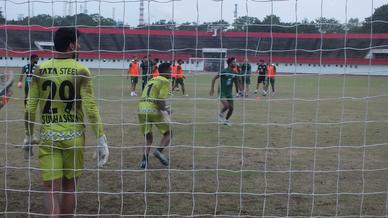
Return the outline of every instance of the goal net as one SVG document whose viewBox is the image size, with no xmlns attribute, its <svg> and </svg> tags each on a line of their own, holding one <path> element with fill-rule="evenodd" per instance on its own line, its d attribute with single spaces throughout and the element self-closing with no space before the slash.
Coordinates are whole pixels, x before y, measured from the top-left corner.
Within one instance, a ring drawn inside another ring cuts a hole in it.
<svg viewBox="0 0 388 218">
<path fill-rule="evenodd" d="M 74 209 L 70 215 L 77 217 L 158 217 L 167 216 L 208 217 L 218 216 L 223 217 L 386 217 L 388 213 L 388 133 L 388 85 L 387 55 L 388 51 L 388 4 L 382 0 L 359 1 L 291 0 L 204 0 L 20 1 L 2 0 L 0 7 L 0 217 L 31 217 L 48 216 L 47 190 L 42 182 L 41 152 L 38 146 L 33 146 L 33 156 L 24 157 L 23 146 L 25 123 L 25 66 L 31 62 L 32 55 L 38 55 L 38 65 L 55 58 L 53 39 L 58 27 L 77 27 L 81 34 L 79 38 L 80 49 L 75 60 L 91 69 L 94 92 L 110 151 L 109 161 L 105 167 L 98 167 L 92 157 L 96 147 L 97 139 L 92 130 L 90 121 L 85 120 L 84 168 L 76 183 Z M 170 70 L 182 69 L 183 75 L 170 79 L 169 92 L 165 100 L 171 111 L 169 122 L 153 122 L 153 139 L 147 169 L 141 169 L 145 140 L 139 120 L 139 102 L 146 100 L 151 88 L 142 89 L 142 83 L 153 75 L 155 66 L 167 62 L 175 65 Z M 167 125 L 172 132 L 169 144 L 162 152 L 169 160 L 164 166 L 154 155 L 163 138 L 163 125 Z M 141 75 L 135 79 L 128 73 L 135 63 Z M 42 125 L 37 115 L 34 132 L 38 136 Z M 70 193 L 63 190 L 56 193 L 62 197 Z M 3 73 L 14 71 L 13 76 Z M 237 61 L 230 64 L 231 57 Z"/>
</svg>

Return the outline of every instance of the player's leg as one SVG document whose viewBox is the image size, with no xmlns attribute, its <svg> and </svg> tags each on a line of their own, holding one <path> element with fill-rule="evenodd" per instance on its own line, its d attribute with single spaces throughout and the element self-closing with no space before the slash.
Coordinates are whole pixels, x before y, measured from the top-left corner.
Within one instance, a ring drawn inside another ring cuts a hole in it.
<svg viewBox="0 0 388 218">
<path fill-rule="evenodd" d="M 43 185 L 45 192 L 45 207 L 50 217 L 59 215 L 61 211 L 60 204 L 61 202 L 60 197 L 60 193 L 62 184 L 63 172 L 63 161 L 62 150 L 57 148 L 62 145 L 55 142 L 43 140 L 39 148 L 39 164 L 43 181 Z"/>
<path fill-rule="evenodd" d="M 251 76 L 246 76 L 245 81 L 246 86 L 245 91 L 245 95 L 248 96 L 250 83 L 251 82 L 250 77 Z"/>
<path fill-rule="evenodd" d="M 242 90 L 244 89 L 244 84 L 242 80 L 242 76 L 241 75 L 237 75 L 237 85 L 235 82 L 236 96 L 237 97 L 241 97 Z"/>
<path fill-rule="evenodd" d="M 134 95 L 135 91 L 135 77 L 131 76 L 131 89 L 130 87 L 131 96 L 136 96 Z"/>
<path fill-rule="evenodd" d="M 148 158 L 149 152 L 150 154 L 150 149 L 153 142 L 153 136 L 152 132 L 149 132 L 144 135 L 144 157 Z"/>
<path fill-rule="evenodd" d="M 150 114 L 138 114 L 139 121 L 140 127 L 141 125 L 141 130 L 144 137 L 144 147 L 142 160 L 140 166 L 143 169 L 148 168 L 148 158 L 150 151 L 150 146 L 151 146 L 153 142 L 152 125 L 151 121 L 150 116 L 153 116 Z"/>
<path fill-rule="evenodd" d="M 232 111 L 233 113 L 233 108 L 231 112 L 230 109 L 230 99 L 232 99 L 232 97 L 227 98 L 221 99 L 222 106 L 219 117 L 219 122 L 221 122 L 226 125 L 229 125 L 229 123 L 228 119 L 230 118 Z M 226 117 L 225 119 L 224 113 L 227 112 Z"/>
<path fill-rule="evenodd" d="M 180 78 L 179 81 L 179 83 L 181 87 L 183 96 L 186 96 L 185 85 L 184 87 L 184 82 L 183 78 Z"/>
<path fill-rule="evenodd" d="M 142 76 L 142 89 L 143 91 L 146 84 L 148 79 L 147 80 L 147 76 Z"/>
<path fill-rule="evenodd" d="M 169 130 L 165 132 L 162 135 L 162 137 L 160 141 L 159 148 L 156 150 L 159 150 L 161 152 L 169 145 L 172 137 L 172 132 Z"/>
<path fill-rule="evenodd" d="M 61 204 L 61 214 L 74 214 L 76 198 L 76 193 L 75 195 L 77 180 L 82 174 L 84 167 L 84 153 L 85 137 L 86 136 L 82 135 L 69 140 L 62 141 L 61 143 L 63 148 L 64 148 L 62 152 L 63 156 L 63 169 L 62 190 L 63 192 Z"/>
<path fill-rule="evenodd" d="M 226 116 L 226 120 L 230 120 L 228 119 L 232 116 L 234 108 L 233 105 L 233 99 L 231 98 L 227 101 L 228 105 L 228 110 Z"/>
<path fill-rule="evenodd" d="M 50 181 L 44 181 L 43 184 L 45 192 L 45 207 L 48 214 L 48 217 L 56 217 L 60 216 L 61 211 L 60 204 L 60 194 L 62 182 L 62 178 L 58 179 L 57 179 Z"/>
<path fill-rule="evenodd" d="M 27 159 L 28 159 L 34 155 L 33 151 L 33 147 L 31 146 L 26 145 L 23 147 L 24 153 L 24 158 Z M 26 106 L 29 92 L 29 84 L 26 80 L 25 82 L 24 91 L 25 95 L 24 102 L 24 106 Z"/>
<path fill-rule="evenodd" d="M 175 88 L 175 78 L 171 77 L 171 90 L 169 91 L 173 92 Z"/>
<path fill-rule="evenodd" d="M 135 77 L 134 80 L 134 84 L 133 88 L 134 96 L 137 96 L 136 91 L 136 86 L 138 82 L 138 77 Z"/>
<path fill-rule="evenodd" d="M 140 166 L 143 169 L 148 168 L 148 159 L 150 151 L 151 146 L 153 142 L 153 136 L 152 132 L 150 132 L 144 135 L 144 146 L 143 157 Z"/>
<path fill-rule="evenodd" d="M 76 191 L 77 177 L 76 179 L 75 177 L 70 179 L 64 178 L 62 180 L 62 189 L 63 195 L 62 193 L 61 210 L 61 214 L 66 216 L 71 217 L 73 213 L 74 214 L 76 198 L 75 191 Z"/>
<path fill-rule="evenodd" d="M 275 93 L 275 79 L 273 78 L 272 77 L 270 81 L 271 83 L 272 92 Z"/>
<path fill-rule="evenodd" d="M 171 140 L 172 136 L 172 132 L 168 123 L 164 122 L 163 123 L 164 119 L 162 114 L 158 115 L 154 115 L 153 119 L 156 123 L 155 125 L 159 130 L 162 135 L 162 137 L 159 144 L 159 147 L 155 150 L 154 155 L 163 165 L 168 166 L 169 162 L 168 157 L 167 157 L 163 154 L 162 153 L 165 148 L 170 145 Z"/>
<path fill-rule="evenodd" d="M 29 91 L 29 83 L 27 82 L 25 82 L 24 93 L 25 91 L 24 105 L 25 107 L 26 105 Z"/>
<path fill-rule="evenodd" d="M 224 98 L 225 99 L 221 99 L 222 107 L 220 110 L 220 114 L 224 114 L 229 108 L 229 104 L 228 99 Z"/>
<path fill-rule="evenodd" d="M 257 79 L 256 90 L 255 88 L 254 94 L 257 94 L 260 86 L 261 81 L 260 78 L 260 74 Z"/>
<path fill-rule="evenodd" d="M 264 82 L 263 95 L 266 95 L 268 91 L 270 80 L 268 77 L 264 79 Z"/>
</svg>

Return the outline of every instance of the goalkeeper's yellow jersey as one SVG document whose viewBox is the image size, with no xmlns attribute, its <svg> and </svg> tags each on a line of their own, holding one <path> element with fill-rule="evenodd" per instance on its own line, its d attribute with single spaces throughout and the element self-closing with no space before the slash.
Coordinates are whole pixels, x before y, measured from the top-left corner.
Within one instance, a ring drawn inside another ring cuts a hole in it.
<svg viewBox="0 0 388 218">
<path fill-rule="evenodd" d="M 30 88 L 25 114 L 26 124 L 26 134 L 31 135 L 33 132 L 33 122 L 35 122 L 35 113 L 39 104 L 40 119 L 41 123 L 40 138 L 44 140 L 50 140 L 57 141 L 68 140 L 84 134 L 84 117 L 83 108 L 88 118 L 91 126 L 97 137 L 101 137 L 104 133 L 99 112 L 94 95 L 91 74 L 88 68 L 73 59 L 52 59 L 41 64 L 35 71 Z"/>
<path fill-rule="evenodd" d="M 148 81 L 142 93 L 140 103 L 139 101 L 138 109 L 140 114 L 145 114 L 149 113 L 153 114 L 160 113 L 158 106 L 155 102 L 159 100 L 164 100 L 167 98 L 169 91 L 170 84 L 169 80 L 162 76 L 157 76 Z"/>
</svg>

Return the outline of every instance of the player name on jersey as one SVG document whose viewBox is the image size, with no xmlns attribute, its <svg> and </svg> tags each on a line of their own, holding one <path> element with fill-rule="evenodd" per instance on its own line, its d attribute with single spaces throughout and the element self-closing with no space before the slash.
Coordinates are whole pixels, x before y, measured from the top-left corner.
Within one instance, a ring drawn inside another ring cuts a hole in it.
<svg viewBox="0 0 388 218">
<path fill-rule="evenodd" d="M 45 74 L 49 74 L 64 75 L 77 75 L 77 69 L 73 68 L 43 68 L 39 70 L 39 71 L 41 75 Z"/>
<path fill-rule="evenodd" d="M 80 121 L 82 121 L 77 115 L 71 114 L 47 114 L 49 115 L 44 114 L 41 116 L 41 120 L 42 124 L 60 123 L 76 123 Z"/>
</svg>

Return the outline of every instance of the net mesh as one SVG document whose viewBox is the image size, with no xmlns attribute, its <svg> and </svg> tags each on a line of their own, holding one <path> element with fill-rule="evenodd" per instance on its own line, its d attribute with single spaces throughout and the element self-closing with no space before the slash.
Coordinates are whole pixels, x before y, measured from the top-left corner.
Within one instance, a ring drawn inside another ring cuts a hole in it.
<svg viewBox="0 0 388 218">
<path fill-rule="evenodd" d="M 370 0 L 366 5 L 370 10 L 369 19 L 352 26 L 350 14 L 358 3 L 354 1 L 338 1 L 336 7 L 341 7 L 340 22 L 324 19 L 333 7 L 332 2 L 321 0 L 315 1 L 313 6 L 301 0 L 277 1 L 241 0 L 235 1 L 243 10 L 230 26 L 226 22 L 235 7 L 228 1 L 183 0 L 177 1 L 21 1 L 2 0 L 4 24 L 0 29 L 0 59 L 2 75 L 13 71 L 16 83 L 23 65 L 27 64 L 32 53 L 40 56 L 39 64 L 53 57 L 53 39 L 56 28 L 60 26 L 77 26 L 81 33 L 81 51 L 76 59 L 91 69 L 95 92 L 110 150 L 108 166 L 100 168 L 92 158 L 97 142 L 87 120 L 83 175 L 77 181 L 75 208 L 73 215 L 78 217 L 163 216 L 281 217 L 285 216 L 306 217 L 386 217 L 388 213 L 387 170 L 387 93 L 386 48 L 388 44 L 388 36 L 379 31 L 386 20 L 374 19 L 375 9 L 387 2 Z M 34 156 L 24 160 L 22 149 L 24 122 L 24 91 L 4 81 L 3 76 L 0 85 L 1 100 L 0 109 L 0 215 L 6 217 L 46 216 L 45 199 L 47 192 L 42 185 L 38 146 L 34 148 Z M 148 170 L 139 169 L 145 142 L 138 121 L 137 107 L 141 93 L 141 77 L 136 88 L 137 96 L 131 96 L 127 68 L 134 57 L 142 58 L 150 55 L 163 63 L 183 59 L 185 94 L 180 86 L 167 97 L 166 102 L 172 110 L 170 125 L 173 134 L 170 145 L 163 153 L 169 157 L 169 166 L 164 166 L 152 155 L 162 137 L 157 128 L 153 129 L 153 139 Z M 245 90 L 233 90 L 233 113 L 228 124 L 218 117 L 224 102 L 217 94 L 217 86 L 221 86 L 221 78 L 215 82 L 215 96 L 209 96 L 211 80 L 227 66 L 225 60 L 235 56 L 239 63 L 252 65 L 251 75 L 239 74 Z M 260 76 L 256 70 L 261 59 L 276 66 L 275 91 L 258 82 Z M 126 25 L 137 19 L 139 3 L 144 5 L 144 25 L 133 28 Z M 52 16 L 49 25 L 36 20 L 37 8 Z M 313 23 L 304 19 L 303 10 L 314 10 L 320 18 Z M 280 22 L 276 15 L 283 10 L 293 11 L 289 22 Z M 15 10 L 26 15 L 26 24 L 21 25 L 13 20 Z M 85 14 L 93 15 L 93 24 L 82 24 Z M 111 11 L 115 27 L 105 17 Z M 254 20 L 259 8 L 261 23 Z M 67 23 L 60 18 L 63 14 L 69 16 Z M 186 18 L 195 20 L 191 23 L 184 23 Z M 219 20 L 210 24 L 209 19 Z M 36 122 L 36 130 L 42 124 Z M 234 96 L 240 91 L 242 96 Z"/>
</svg>

